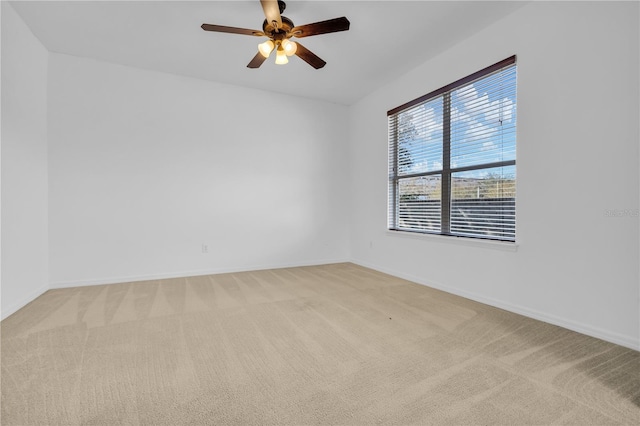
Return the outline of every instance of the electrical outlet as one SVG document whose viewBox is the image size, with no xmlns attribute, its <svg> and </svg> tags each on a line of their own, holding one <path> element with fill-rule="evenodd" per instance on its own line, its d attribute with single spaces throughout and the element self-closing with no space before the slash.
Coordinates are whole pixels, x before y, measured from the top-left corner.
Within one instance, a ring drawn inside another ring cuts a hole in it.
<svg viewBox="0 0 640 426">
<path fill-rule="evenodd" d="M 202 244 L 202 253 L 209 253 L 209 249 L 207 244 Z"/>
</svg>

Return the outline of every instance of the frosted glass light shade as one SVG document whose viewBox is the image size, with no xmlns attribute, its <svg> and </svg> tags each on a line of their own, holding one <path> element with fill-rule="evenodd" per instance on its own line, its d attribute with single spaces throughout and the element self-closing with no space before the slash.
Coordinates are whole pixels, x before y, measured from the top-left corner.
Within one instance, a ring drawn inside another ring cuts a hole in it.
<svg viewBox="0 0 640 426">
<path fill-rule="evenodd" d="M 294 55 L 297 49 L 297 44 L 287 39 L 286 39 L 282 41 L 282 46 L 287 56 L 291 56 Z"/>
<path fill-rule="evenodd" d="M 272 40 L 268 40 L 264 42 L 259 44 L 258 47 L 259 52 L 266 58 L 268 58 L 271 52 L 274 48 L 274 44 Z"/>
<path fill-rule="evenodd" d="M 288 63 L 288 59 L 284 49 L 278 49 L 277 52 L 276 59 L 275 63 L 279 65 L 287 64 Z"/>
</svg>

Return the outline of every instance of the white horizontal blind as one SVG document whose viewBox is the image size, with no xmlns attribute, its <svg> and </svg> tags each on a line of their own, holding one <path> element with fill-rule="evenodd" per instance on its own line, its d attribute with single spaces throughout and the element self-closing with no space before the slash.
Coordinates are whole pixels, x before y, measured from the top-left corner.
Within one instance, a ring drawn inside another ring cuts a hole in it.
<svg viewBox="0 0 640 426">
<path fill-rule="evenodd" d="M 442 170 L 442 154 L 443 128 L 442 124 L 443 110 L 442 96 L 433 100 L 420 104 L 398 114 L 397 121 L 398 172 L 399 176 L 409 175 L 437 170 Z"/>
<path fill-rule="evenodd" d="M 415 229 L 425 231 L 439 231 L 441 224 L 441 194 L 442 148 L 443 133 L 442 118 L 443 103 L 440 97 L 405 110 L 389 120 L 390 139 L 397 141 L 390 146 L 397 154 L 388 156 L 393 163 L 390 167 L 394 188 L 390 193 L 396 192 L 395 202 L 390 199 L 390 206 L 395 209 L 389 216 L 395 216 L 396 227 L 400 229 Z M 440 172 L 436 175 L 428 173 Z"/>
<path fill-rule="evenodd" d="M 388 112 L 389 136 L 389 229 L 515 241 L 516 72 L 514 56 Z"/>
<path fill-rule="evenodd" d="M 504 240 L 515 240 L 515 182 L 516 130 L 516 68 L 514 64 L 463 86 L 451 92 L 451 213 L 450 234 L 483 237 Z"/>
<path fill-rule="evenodd" d="M 451 174 L 452 189 L 451 204 L 451 234 L 466 236 L 471 236 L 513 241 L 515 237 L 515 166 L 502 167 L 474 170 L 463 172 L 455 172 Z"/>
<path fill-rule="evenodd" d="M 439 232 L 441 225 L 441 175 L 430 175 L 400 179 L 398 181 L 398 207 L 397 228 L 411 230 L 432 231 Z"/>
<path fill-rule="evenodd" d="M 451 169 L 510 160 L 515 160 L 516 114 L 515 106 L 516 92 L 516 66 L 512 65 L 451 92 Z"/>
</svg>

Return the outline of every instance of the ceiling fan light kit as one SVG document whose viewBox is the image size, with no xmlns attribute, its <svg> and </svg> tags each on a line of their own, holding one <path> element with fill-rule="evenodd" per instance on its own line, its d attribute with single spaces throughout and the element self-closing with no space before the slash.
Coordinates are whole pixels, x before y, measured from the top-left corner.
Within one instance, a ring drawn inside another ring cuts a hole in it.
<svg viewBox="0 0 640 426">
<path fill-rule="evenodd" d="M 201 28 L 206 31 L 220 32 L 256 36 L 269 38 L 265 42 L 258 44 L 258 52 L 246 67 L 251 68 L 259 68 L 270 55 L 272 51 L 276 49 L 276 58 L 275 63 L 280 65 L 288 63 L 288 56 L 296 55 L 316 69 L 323 68 L 326 62 L 309 50 L 300 44 L 289 40 L 293 37 L 299 38 L 335 32 L 345 31 L 349 29 L 350 23 L 346 17 L 337 18 L 296 27 L 291 20 L 280 14 L 287 8 L 283 0 L 260 0 L 266 17 L 263 23 L 263 31 L 254 30 L 211 24 L 202 24 Z"/>
</svg>

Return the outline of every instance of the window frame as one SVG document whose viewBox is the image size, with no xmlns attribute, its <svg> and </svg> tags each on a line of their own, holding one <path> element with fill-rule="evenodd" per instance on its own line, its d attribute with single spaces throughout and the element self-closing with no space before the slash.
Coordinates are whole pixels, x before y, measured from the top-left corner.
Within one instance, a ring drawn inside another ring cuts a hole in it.
<svg viewBox="0 0 640 426">
<path fill-rule="evenodd" d="M 398 174 L 399 166 L 398 161 L 399 141 L 396 135 L 392 141 L 389 137 L 389 156 L 393 155 L 393 161 L 389 161 L 388 195 L 389 199 L 388 214 L 388 231 L 394 231 L 470 239 L 476 239 L 515 244 L 516 240 L 514 222 L 514 239 L 486 236 L 451 233 L 451 208 L 452 190 L 451 177 L 454 173 L 511 166 L 516 167 L 516 159 L 451 168 L 451 93 L 456 90 L 508 67 L 516 66 L 516 54 L 505 59 L 462 78 L 392 109 L 387 112 L 388 122 L 393 115 L 397 118 L 399 114 L 415 106 L 426 103 L 441 96 L 443 97 L 442 125 L 443 129 L 442 140 L 442 170 L 436 170 L 404 174 Z M 398 227 L 398 210 L 400 204 L 398 194 L 398 181 L 405 179 L 425 176 L 440 176 L 441 193 L 440 204 L 440 232 Z"/>
</svg>

